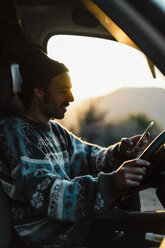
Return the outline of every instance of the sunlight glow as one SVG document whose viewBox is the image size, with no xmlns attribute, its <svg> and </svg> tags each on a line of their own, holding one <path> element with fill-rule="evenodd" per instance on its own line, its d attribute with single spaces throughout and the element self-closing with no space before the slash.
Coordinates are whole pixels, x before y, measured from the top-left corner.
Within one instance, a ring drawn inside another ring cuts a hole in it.
<svg viewBox="0 0 165 248">
<path fill-rule="evenodd" d="M 145 57 L 143 53 L 126 45 L 120 44 L 117 42 L 99 38 L 94 38 L 77 36 L 63 35 L 54 35 L 48 42 L 47 51 L 49 56 L 53 59 L 63 63 L 68 67 L 73 85 L 73 92 L 76 102 L 87 98 L 100 96 L 101 95 L 107 94 L 122 87 L 165 87 L 165 79 L 158 69 L 156 69 L 156 79 L 153 78 L 149 68 Z"/>
</svg>

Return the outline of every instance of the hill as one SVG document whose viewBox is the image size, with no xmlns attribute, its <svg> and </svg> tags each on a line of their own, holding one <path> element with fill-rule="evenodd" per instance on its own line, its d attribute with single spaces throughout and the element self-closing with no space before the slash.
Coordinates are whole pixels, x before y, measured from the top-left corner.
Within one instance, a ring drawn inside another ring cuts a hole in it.
<svg viewBox="0 0 165 248">
<path fill-rule="evenodd" d="M 123 118 L 130 113 L 134 113 L 141 112 L 147 114 L 151 119 L 155 120 L 160 123 L 163 128 L 165 128 L 165 89 L 159 88 L 122 88 L 110 94 L 106 95 L 95 100 L 99 108 L 104 111 L 104 110 L 107 111 L 107 119 L 109 120 L 116 121 Z"/>
<path fill-rule="evenodd" d="M 95 105 L 97 109 L 106 112 L 106 120 L 108 121 L 115 122 L 125 118 L 128 114 L 133 113 L 142 113 L 147 114 L 148 117 L 156 121 L 160 124 L 162 128 L 165 128 L 165 89 L 159 88 L 130 88 L 122 88 L 111 93 L 100 97 L 90 99 L 82 102 L 76 105 L 73 105 L 68 112 L 63 122 L 67 124 L 66 126 L 75 125 L 77 117 L 77 112 L 80 112 L 82 114 L 83 109 L 86 109 L 91 103 Z"/>
</svg>

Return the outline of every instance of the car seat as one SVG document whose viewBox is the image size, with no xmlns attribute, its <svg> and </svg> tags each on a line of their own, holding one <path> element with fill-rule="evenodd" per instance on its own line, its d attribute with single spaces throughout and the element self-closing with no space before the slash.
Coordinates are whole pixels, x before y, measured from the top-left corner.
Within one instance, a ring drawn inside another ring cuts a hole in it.
<svg viewBox="0 0 165 248">
<path fill-rule="evenodd" d="M 0 121 L 2 121 L 8 116 L 12 114 L 20 112 L 23 110 L 23 106 L 17 95 L 17 94 L 20 90 L 22 81 L 21 78 L 19 71 L 19 67 L 18 63 L 15 63 L 9 60 L 8 61 L 3 59 L 4 60 L 0 60 L 0 89 L 1 87 L 0 94 Z"/>
<path fill-rule="evenodd" d="M 9 200 L 5 194 L 0 187 L 0 247 L 3 248 L 10 248 L 10 246 L 12 238 L 12 226 L 10 216 L 10 211 Z"/>
<path fill-rule="evenodd" d="M 18 63 L 16 63 L 11 60 L 1 59 L 0 62 L 0 117 L 0 124 L 4 122 L 7 117 L 13 114 L 21 112 L 23 110 L 23 106 L 21 102 L 20 102 L 18 98 L 17 93 L 20 89 L 21 83 L 21 78 L 19 72 L 19 68 Z M 10 201 L 6 194 L 5 194 L 1 188 L 0 189 L 0 248 L 13 248 L 14 244 L 11 245 L 12 242 L 14 237 L 10 214 Z M 17 244 L 17 248 L 19 247 L 19 244 Z M 22 248 L 24 248 L 23 245 Z"/>
</svg>

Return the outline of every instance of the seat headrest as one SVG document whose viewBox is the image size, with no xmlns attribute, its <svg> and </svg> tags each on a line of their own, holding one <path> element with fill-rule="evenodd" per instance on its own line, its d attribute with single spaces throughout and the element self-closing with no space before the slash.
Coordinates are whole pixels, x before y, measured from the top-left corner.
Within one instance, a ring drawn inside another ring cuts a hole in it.
<svg viewBox="0 0 165 248">
<path fill-rule="evenodd" d="M 12 78 L 13 84 L 13 92 L 16 94 L 21 91 L 22 78 L 21 77 L 19 69 L 19 65 L 16 63 L 11 63 L 10 66 Z"/>
<path fill-rule="evenodd" d="M 3 60 L 1 61 L 0 62 L 0 114 L 7 115 L 9 115 L 22 112 L 23 110 L 23 106 L 17 95 L 17 94 L 20 90 L 22 81 L 19 70 L 19 66 L 18 64 L 11 61 L 7 61 Z"/>
</svg>

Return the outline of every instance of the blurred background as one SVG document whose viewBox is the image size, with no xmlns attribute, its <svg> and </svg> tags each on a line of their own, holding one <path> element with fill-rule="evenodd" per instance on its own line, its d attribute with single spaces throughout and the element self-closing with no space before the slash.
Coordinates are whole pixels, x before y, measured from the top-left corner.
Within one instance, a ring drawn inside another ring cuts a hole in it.
<svg viewBox="0 0 165 248">
<path fill-rule="evenodd" d="M 149 142 L 151 142 L 165 127 L 164 109 L 165 103 L 165 79 L 162 73 L 156 67 L 156 78 L 153 78 L 145 56 L 142 52 L 126 45 L 104 39 L 87 37 L 64 35 L 55 35 L 48 40 L 47 50 L 50 57 L 63 63 L 69 68 L 73 88 L 71 89 L 76 100 L 69 107 L 64 119 L 59 122 L 75 134 L 86 141 L 106 147 L 117 142 L 123 137 L 129 137 L 138 134 L 142 134 L 151 121 L 155 123 L 151 131 Z M 140 192 L 141 198 L 142 210 L 157 210 L 163 209 L 155 194 L 155 189 L 150 189 Z"/>
</svg>

